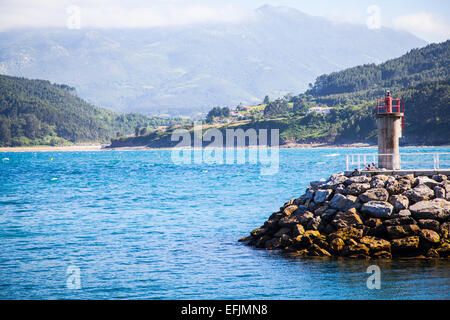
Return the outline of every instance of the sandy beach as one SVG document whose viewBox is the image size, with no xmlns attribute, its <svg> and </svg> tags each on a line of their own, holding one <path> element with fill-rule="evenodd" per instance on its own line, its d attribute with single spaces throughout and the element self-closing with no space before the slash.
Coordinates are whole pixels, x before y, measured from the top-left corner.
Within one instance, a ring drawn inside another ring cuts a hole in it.
<svg viewBox="0 0 450 320">
<path fill-rule="evenodd" d="M 99 145 L 73 145 L 71 146 L 46 146 L 24 147 L 0 147 L 0 152 L 30 152 L 57 151 L 92 151 L 101 150 L 103 146 Z"/>
<path fill-rule="evenodd" d="M 46 146 L 24 147 L 0 147 L 0 152 L 38 152 L 61 151 L 98 151 L 102 150 L 106 151 L 123 150 L 127 150 L 131 151 L 136 150 L 156 150 L 175 149 L 170 147 L 160 148 L 151 148 L 144 146 L 134 146 L 109 148 L 104 145 L 74 145 L 72 146 Z M 289 144 L 280 145 L 279 148 L 296 148 L 300 149 L 317 148 L 375 148 L 378 146 L 364 143 L 342 144 L 313 143 L 307 144 L 287 143 Z M 419 147 L 423 148 L 428 147 L 435 147 L 433 146 L 408 146 L 410 145 L 401 147 L 408 147 L 415 148 Z M 450 147 L 450 145 L 443 145 L 442 147 Z M 209 149 L 209 147 L 204 147 L 205 149 Z M 243 148 L 249 148 L 248 146 Z M 197 149 L 194 146 L 193 149 Z"/>
</svg>

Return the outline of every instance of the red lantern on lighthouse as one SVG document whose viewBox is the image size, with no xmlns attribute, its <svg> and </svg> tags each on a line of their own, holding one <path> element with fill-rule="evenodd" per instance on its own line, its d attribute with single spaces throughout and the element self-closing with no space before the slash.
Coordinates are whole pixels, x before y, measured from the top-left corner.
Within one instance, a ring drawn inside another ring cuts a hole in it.
<svg viewBox="0 0 450 320">
<path fill-rule="evenodd" d="M 397 114 L 401 115 L 402 122 L 401 123 L 403 132 L 405 123 L 404 119 L 405 105 L 403 100 L 401 99 L 393 99 L 390 94 L 390 91 L 387 91 L 387 93 L 384 99 L 377 99 L 377 113 L 378 115 L 383 114 Z"/>
</svg>

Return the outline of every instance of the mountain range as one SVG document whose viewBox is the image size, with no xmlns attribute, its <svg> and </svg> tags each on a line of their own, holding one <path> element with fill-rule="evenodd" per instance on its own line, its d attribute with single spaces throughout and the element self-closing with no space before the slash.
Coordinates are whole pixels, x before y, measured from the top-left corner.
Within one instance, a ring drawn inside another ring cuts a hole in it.
<svg viewBox="0 0 450 320">
<path fill-rule="evenodd" d="M 266 94 L 272 97 L 280 97 L 289 92 L 303 92 L 317 76 L 361 64 L 377 63 L 402 55 L 410 49 L 425 46 L 426 42 L 408 33 L 382 28 L 377 30 L 369 29 L 365 26 L 333 22 L 321 17 L 311 16 L 289 7 L 262 6 L 238 22 L 229 22 L 198 24 L 180 27 L 158 27 L 146 29 L 41 29 L 15 30 L 0 33 L 0 74 L 32 78 L 46 79 L 58 83 L 64 83 L 75 88 L 79 96 L 94 104 L 122 112 L 138 112 L 150 115 L 164 114 L 197 116 L 215 106 L 235 106 L 239 104 L 253 104 L 261 101 Z"/>
</svg>

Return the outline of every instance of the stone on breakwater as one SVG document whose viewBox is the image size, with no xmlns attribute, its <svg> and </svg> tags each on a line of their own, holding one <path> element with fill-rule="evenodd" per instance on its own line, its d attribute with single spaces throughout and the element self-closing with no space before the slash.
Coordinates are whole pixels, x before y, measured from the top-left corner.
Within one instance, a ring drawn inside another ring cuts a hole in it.
<svg viewBox="0 0 450 320">
<path fill-rule="evenodd" d="M 419 185 L 412 189 L 405 191 L 403 195 L 407 197 L 408 199 L 414 203 L 422 201 L 431 199 L 434 195 L 434 191 L 424 184 L 419 184 Z"/>
<path fill-rule="evenodd" d="M 400 211 L 406 209 L 408 209 L 409 204 L 409 200 L 406 196 L 402 195 L 394 195 L 389 198 L 389 202 L 393 205 L 395 211 Z"/>
<path fill-rule="evenodd" d="M 414 219 L 419 219 L 443 219 L 442 220 L 450 218 L 450 202 L 443 199 L 435 199 L 430 201 L 421 201 L 413 205 L 409 208 Z"/>
<path fill-rule="evenodd" d="M 413 224 L 409 225 L 405 225 L 387 226 L 386 229 L 387 234 L 390 239 L 400 238 L 404 238 L 404 237 L 416 235 L 419 233 L 420 229 L 417 225 Z"/>
<path fill-rule="evenodd" d="M 429 229 L 438 232 L 440 232 L 440 224 L 437 220 L 429 219 L 419 219 L 418 222 L 419 226 L 424 229 Z"/>
<path fill-rule="evenodd" d="M 328 200 L 328 197 L 332 194 L 333 190 L 331 189 L 327 189 L 323 190 L 319 190 L 315 192 L 314 201 L 316 203 L 322 203 L 327 200 Z"/>
<path fill-rule="evenodd" d="M 422 229 L 419 233 L 420 237 L 429 242 L 434 243 L 439 243 L 440 241 L 440 237 L 438 233 L 432 230 L 426 229 Z"/>
<path fill-rule="evenodd" d="M 357 225 L 362 225 L 363 223 L 355 208 L 351 208 L 346 212 L 341 212 L 335 215 L 335 216 L 331 223 L 337 228 L 342 228 Z"/>
<path fill-rule="evenodd" d="M 405 253 L 414 251 L 418 249 L 419 245 L 419 237 L 417 236 L 412 236 L 410 237 L 403 238 L 399 239 L 396 239 L 392 240 L 391 245 L 393 253 L 394 252 L 405 252 Z"/>
<path fill-rule="evenodd" d="M 334 174 L 329 179 L 312 182 L 304 194 L 288 201 L 259 228 L 252 231 L 250 235 L 239 240 L 255 247 L 270 250 L 282 250 L 296 257 L 315 256 L 343 256 L 352 258 L 377 259 L 387 259 L 400 256 L 431 258 L 446 258 L 450 256 L 450 201 L 447 201 L 450 193 L 450 182 L 446 175 L 434 175 L 432 179 L 424 176 L 377 174 L 378 172 L 371 173 L 372 176 L 359 175 L 356 171 L 353 175 Z"/>
<path fill-rule="evenodd" d="M 389 241 L 379 238 L 371 236 L 366 236 L 360 239 L 360 243 L 364 244 L 369 247 L 369 248 L 372 252 L 381 251 L 390 251 L 391 249 L 391 245 Z"/>
<path fill-rule="evenodd" d="M 385 218 L 389 217 L 392 213 L 393 209 L 393 206 L 389 203 L 381 201 L 369 201 L 362 206 L 361 211 L 367 213 L 371 216 L 377 218 Z"/>
<path fill-rule="evenodd" d="M 346 196 L 341 194 L 335 194 L 331 200 L 329 204 L 330 207 L 337 210 L 343 211 L 347 210 L 356 205 L 356 202 L 357 198 L 351 195 Z"/>
<path fill-rule="evenodd" d="M 389 194 L 387 190 L 383 188 L 377 188 L 370 189 L 365 192 L 358 197 L 362 202 L 377 201 L 387 201 L 389 196 Z"/>
</svg>

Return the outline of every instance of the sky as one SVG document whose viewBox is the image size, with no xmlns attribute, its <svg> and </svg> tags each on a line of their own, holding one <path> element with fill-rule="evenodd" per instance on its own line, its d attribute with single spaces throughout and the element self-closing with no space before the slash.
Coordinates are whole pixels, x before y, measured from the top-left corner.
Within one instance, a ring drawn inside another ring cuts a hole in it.
<svg viewBox="0 0 450 320">
<path fill-rule="evenodd" d="M 0 31 L 29 27 L 35 28 L 46 27 L 54 27 L 81 28 L 85 27 L 104 28 L 142 28 L 173 25 L 186 25 L 205 22 L 233 22 L 248 18 L 254 9 L 266 4 L 277 6 L 285 6 L 292 7 L 311 15 L 325 17 L 335 21 L 362 24 L 370 28 L 388 27 L 395 29 L 408 31 L 429 42 L 440 42 L 450 39 L 450 1 L 446 0 L 368 0 L 344 0 L 340 1 L 332 0 L 196 0 L 126 0 L 0 0 Z"/>
</svg>

